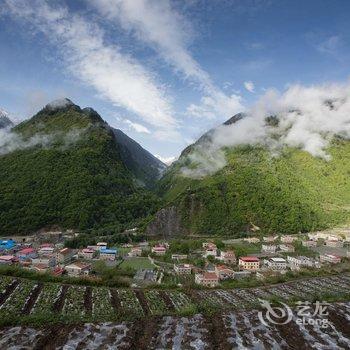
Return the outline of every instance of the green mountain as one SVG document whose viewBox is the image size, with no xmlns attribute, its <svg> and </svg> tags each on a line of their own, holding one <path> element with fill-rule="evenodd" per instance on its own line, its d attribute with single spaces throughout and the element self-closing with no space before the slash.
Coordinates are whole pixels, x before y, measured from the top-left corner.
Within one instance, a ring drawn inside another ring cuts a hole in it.
<svg viewBox="0 0 350 350">
<path fill-rule="evenodd" d="M 262 233 L 280 232 L 285 233 L 294 233 L 325 228 L 350 222 L 350 142 L 339 138 L 334 139 L 327 151 L 333 158 L 329 161 L 313 157 L 308 153 L 296 148 L 284 148 L 278 157 L 274 157 L 269 150 L 261 146 L 240 146 L 224 149 L 227 160 L 227 165 L 212 175 L 197 179 L 183 176 L 183 168 L 194 169 L 198 166 L 194 161 L 198 146 L 211 139 L 212 131 L 209 131 L 194 144 L 185 149 L 178 160 L 167 171 L 159 184 L 159 192 L 164 198 L 167 204 L 156 216 L 147 229 L 148 234 L 161 233 L 165 235 L 188 234 L 221 234 L 237 236 L 257 226 Z M 240 114 L 230 119 L 226 124 L 231 124 L 245 116 Z"/>
<path fill-rule="evenodd" d="M 141 176 L 145 176 L 149 184 L 157 180 L 159 173 L 154 175 L 153 179 L 148 175 L 132 172 L 137 167 L 134 160 L 126 163 L 125 144 L 120 142 L 113 129 L 93 110 L 89 108 L 82 109 L 66 99 L 51 103 L 30 119 L 14 127 L 7 142 L 0 147 L 0 222 L 1 234 L 28 233 L 55 225 L 65 228 L 82 229 L 109 229 L 116 233 L 131 225 L 137 224 L 156 210 L 159 205 L 159 199 L 138 184 L 144 180 Z M 130 154 L 135 158 L 133 151 L 129 150 Z M 137 150 L 142 153 L 142 147 Z M 148 152 L 144 151 L 148 157 Z"/>
</svg>

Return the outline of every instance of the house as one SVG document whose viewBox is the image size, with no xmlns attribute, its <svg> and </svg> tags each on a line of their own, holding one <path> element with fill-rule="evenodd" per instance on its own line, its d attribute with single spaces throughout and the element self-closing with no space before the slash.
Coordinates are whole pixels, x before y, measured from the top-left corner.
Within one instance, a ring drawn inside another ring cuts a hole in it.
<svg viewBox="0 0 350 350">
<path fill-rule="evenodd" d="M 280 239 L 281 243 L 285 243 L 288 244 L 292 243 L 297 240 L 297 237 L 296 237 L 292 235 L 282 235 Z"/>
<path fill-rule="evenodd" d="M 234 271 L 230 268 L 225 265 L 217 265 L 215 268 L 215 272 L 220 280 L 230 279 L 234 277 Z"/>
<path fill-rule="evenodd" d="M 41 256 L 52 256 L 50 255 L 54 254 L 54 249 L 55 251 L 54 247 L 50 246 L 42 245 L 38 251 L 38 255 Z"/>
<path fill-rule="evenodd" d="M 211 243 L 203 243 L 203 247 L 205 248 L 204 255 L 204 257 L 212 256 L 216 257 L 217 255 L 217 246 L 215 244 Z"/>
<path fill-rule="evenodd" d="M 16 242 L 14 240 L 10 239 L 8 240 L 0 240 L 0 251 L 6 250 L 7 251 L 11 250 L 12 249 L 16 246 Z"/>
<path fill-rule="evenodd" d="M 270 243 L 276 241 L 278 238 L 278 236 L 265 236 L 264 238 L 263 236 L 263 241 L 266 242 Z"/>
<path fill-rule="evenodd" d="M 74 277 L 83 275 L 87 275 L 89 274 L 91 269 L 91 265 L 78 261 L 76 262 L 75 262 L 66 266 L 65 265 L 65 270 L 66 270 L 69 276 L 73 276 Z"/>
<path fill-rule="evenodd" d="M 299 270 L 299 269 L 304 267 L 309 268 L 313 268 L 313 267 L 317 268 L 321 267 L 320 266 L 319 262 L 314 260 L 314 259 L 303 256 L 299 256 L 295 257 L 291 256 L 287 256 L 287 261 L 289 265 L 289 267 L 293 270 Z"/>
<path fill-rule="evenodd" d="M 287 267 L 287 261 L 283 258 L 278 257 L 268 258 L 267 264 L 268 268 L 274 270 L 285 270 Z"/>
<path fill-rule="evenodd" d="M 56 262 L 59 264 L 65 264 L 69 263 L 72 259 L 75 253 L 74 250 L 73 250 L 69 248 L 63 248 L 56 253 Z"/>
<path fill-rule="evenodd" d="M 192 270 L 192 265 L 188 264 L 174 264 L 174 271 L 178 274 L 191 274 Z"/>
<path fill-rule="evenodd" d="M 54 254 L 50 254 L 52 255 L 43 256 L 32 259 L 32 264 L 33 266 L 40 265 L 45 265 L 46 267 L 47 268 L 56 266 L 56 257 Z"/>
<path fill-rule="evenodd" d="M 277 246 L 273 244 L 262 244 L 261 252 L 272 254 L 276 252 L 277 248 Z"/>
<path fill-rule="evenodd" d="M 151 252 L 159 256 L 165 255 L 165 254 L 167 250 L 167 248 L 163 245 L 157 245 L 153 247 L 152 246 Z"/>
<path fill-rule="evenodd" d="M 45 264 L 39 264 L 41 263 L 34 265 L 32 266 L 32 270 L 34 270 L 34 271 L 39 273 L 43 273 L 47 272 L 48 268 L 49 267 Z"/>
<path fill-rule="evenodd" d="M 320 255 L 320 261 L 323 263 L 327 263 L 336 264 L 341 262 L 341 257 L 336 255 L 330 254 L 322 254 L 324 255 Z"/>
<path fill-rule="evenodd" d="M 206 272 L 202 273 L 199 273 L 195 274 L 195 283 L 206 287 L 215 287 L 219 285 L 219 279 L 216 273 L 212 272 Z"/>
<path fill-rule="evenodd" d="M 279 248 L 282 252 L 293 252 L 295 251 L 295 247 L 293 245 L 289 244 L 281 244 L 280 243 Z"/>
<path fill-rule="evenodd" d="M 235 264 L 237 260 L 236 261 L 236 257 L 234 251 L 230 250 L 231 251 L 221 251 L 218 259 L 222 261 L 227 264 Z"/>
<path fill-rule="evenodd" d="M 16 253 L 16 256 L 21 260 L 25 260 L 35 258 L 38 256 L 37 252 L 32 248 L 25 248 Z"/>
<path fill-rule="evenodd" d="M 117 251 L 116 249 L 109 249 L 105 247 L 102 247 L 100 251 L 99 259 L 104 260 L 110 261 L 114 261 L 116 259 Z"/>
<path fill-rule="evenodd" d="M 80 251 L 79 250 L 78 256 L 81 258 L 90 260 L 94 258 L 96 254 L 96 250 L 87 248 L 85 248 Z"/>
<path fill-rule="evenodd" d="M 317 241 L 309 240 L 305 240 L 307 241 L 302 241 L 302 246 L 310 248 L 311 247 L 316 247 L 317 245 Z"/>
<path fill-rule="evenodd" d="M 249 271 L 234 271 L 234 279 L 240 279 L 249 277 L 251 274 L 251 272 Z"/>
<path fill-rule="evenodd" d="M 244 238 L 243 241 L 245 241 L 245 242 L 253 244 L 261 242 L 260 241 L 260 239 L 256 237 L 251 237 L 247 238 Z"/>
<path fill-rule="evenodd" d="M 129 253 L 128 254 L 129 257 L 140 257 L 142 254 L 142 249 L 138 247 L 133 247 Z"/>
<path fill-rule="evenodd" d="M 51 273 L 55 276 L 60 276 L 64 273 L 64 269 L 61 267 L 58 266 L 54 268 Z"/>
<path fill-rule="evenodd" d="M 146 284 L 155 283 L 157 280 L 157 275 L 155 271 L 151 269 L 139 269 L 136 273 L 134 277 L 134 281 L 137 283 Z"/>
<path fill-rule="evenodd" d="M 240 257 L 239 260 L 239 267 L 243 270 L 258 270 L 260 266 L 260 262 L 259 258 L 255 257 L 251 256 L 253 257 L 246 256 L 248 257 Z"/>
<path fill-rule="evenodd" d="M 100 249 L 106 249 L 108 244 L 105 242 L 98 242 L 97 245 L 98 249 L 102 250 Z"/>
<path fill-rule="evenodd" d="M 13 255 L 2 255 L 4 256 L 0 256 L 0 265 L 4 265 L 2 264 L 8 265 L 18 262 L 18 258 L 17 258 Z"/>
<path fill-rule="evenodd" d="M 341 248 L 345 245 L 344 244 L 342 241 L 333 239 L 329 239 L 325 241 L 325 245 L 329 247 Z"/>
<path fill-rule="evenodd" d="M 188 257 L 188 255 L 184 254 L 172 254 L 171 259 L 174 260 L 186 260 Z"/>
</svg>

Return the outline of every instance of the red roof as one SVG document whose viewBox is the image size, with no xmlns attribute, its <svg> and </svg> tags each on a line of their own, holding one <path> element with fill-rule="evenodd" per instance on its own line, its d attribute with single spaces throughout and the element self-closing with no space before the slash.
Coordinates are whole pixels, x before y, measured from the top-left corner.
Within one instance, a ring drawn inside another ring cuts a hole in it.
<svg viewBox="0 0 350 350">
<path fill-rule="evenodd" d="M 246 262 L 259 262 L 259 258 L 255 257 L 240 257 L 240 260 Z"/>
<path fill-rule="evenodd" d="M 203 275 L 203 279 L 210 280 L 218 280 L 218 276 L 215 273 L 211 272 L 205 272 Z"/>
<path fill-rule="evenodd" d="M 32 248 L 25 248 L 21 250 L 20 249 L 19 254 L 29 254 L 34 252 L 34 249 Z"/>
</svg>

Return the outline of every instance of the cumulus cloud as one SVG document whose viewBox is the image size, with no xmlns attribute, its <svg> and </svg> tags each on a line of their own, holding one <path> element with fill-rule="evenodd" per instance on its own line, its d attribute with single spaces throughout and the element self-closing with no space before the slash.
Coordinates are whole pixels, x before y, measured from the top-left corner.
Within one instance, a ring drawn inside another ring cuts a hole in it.
<svg viewBox="0 0 350 350">
<path fill-rule="evenodd" d="M 246 90 L 252 93 L 254 92 L 255 86 L 253 82 L 251 81 L 246 81 L 245 83 L 244 81 L 244 86 Z"/>
<path fill-rule="evenodd" d="M 172 6 L 169 0 L 160 1 L 156 0 L 89 0 L 102 15 L 110 20 L 119 24 L 125 29 L 130 31 L 140 40 L 144 42 L 156 50 L 161 57 L 186 79 L 196 83 L 203 95 L 199 104 L 191 104 L 187 109 L 187 113 L 192 116 L 211 119 L 224 116 L 229 116 L 243 109 L 240 97 L 235 95 L 228 96 L 221 89 L 214 85 L 209 75 L 193 57 L 189 49 L 189 44 L 191 43 L 192 29 L 187 19 Z"/>
<path fill-rule="evenodd" d="M 144 133 L 149 134 L 151 133 L 149 129 L 143 125 L 142 125 L 138 123 L 133 122 L 129 120 L 125 120 L 125 123 L 133 130 L 139 133 Z"/>
<path fill-rule="evenodd" d="M 5 12 L 13 17 L 26 22 L 28 27 L 44 34 L 60 52 L 67 70 L 84 83 L 94 88 L 99 95 L 116 105 L 134 113 L 146 122 L 163 131 L 171 129 L 175 130 L 177 125 L 169 99 L 165 96 L 162 85 L 157 82 L 153 74 L 133 58 L 122 53 L 120 48 L 115 45 L 110 45 L 105 42 L 105 36 L 103 30 L 96 24 L 76 14 L 72 14 L 65 6 L 56 6 L 51 2 L 40 0 L 27 1 L 21 0 L 5 0 Z"/>
<path fill-rule="evenodd" d="M 327 151 L 330 141 L 337 135 L 347 139 L 350 139 L 350 83 L 345 84 L 327 84 L 307 87 L 299 85 L 290 86 L 287 90 L 281 93 L 275 90 L 268 90 L 250 110 L 246 112 L 246 116 L 232 125 L 222 125 L 215 129 L 210 138 L 203 145 L 199 145 L 190 157 L 198 165 L 193 169 L 183 169 L 184 175 L 189 176 L 200 177 L 214 173 L 223 167 L 226 163 L 222 149 L 226 147 L 233 147 L 239 145 L 262 145 L 270 149 L 273 155 L 278 155 L 280 150 L 285 146 L 298 148 L 327 161 L 331 159 Z"/>
</svg>

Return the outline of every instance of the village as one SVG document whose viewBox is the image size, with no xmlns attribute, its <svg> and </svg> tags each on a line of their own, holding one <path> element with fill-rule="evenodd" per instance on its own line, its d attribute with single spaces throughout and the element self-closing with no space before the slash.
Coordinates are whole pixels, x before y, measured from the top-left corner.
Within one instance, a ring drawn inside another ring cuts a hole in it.
<svg viewBox="0 0 350 350">
<path fill-rule="evenodd" d="M 277 235 L 224 240 L 216 239 L 203 239 L 183 241 L 173 240 L 144 241 L 136 243 L 126 243 L 109 247 L 106 242 L 101 242 L 76 249 L 66 248 L 64 242 L 71 237 L 57 232 L 40 238 L 30 237 L 13 237 L 0 240 L 0 266 L 15 266 L 38 273 L 77 278 L 98 279 L 101 265 L 106 269 L 114 269 L 115 273 L 128 271 L 130 287 L 146 287 L 163 285 L 205 287 L 230 287 L 233 281 L 243 280 L 248 281 L 254 280 L 263 281 L 274 276 L 282 276 L 290 272 L 296 273 L 304 271 L 318 271 L 326 266 L 331 267 L 347 261 L 350 257 L 350 229 L 339 232 L 319 232 L 300 235 Z"/>
</svg>

